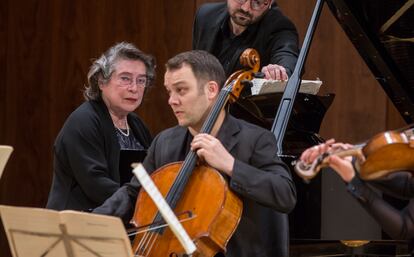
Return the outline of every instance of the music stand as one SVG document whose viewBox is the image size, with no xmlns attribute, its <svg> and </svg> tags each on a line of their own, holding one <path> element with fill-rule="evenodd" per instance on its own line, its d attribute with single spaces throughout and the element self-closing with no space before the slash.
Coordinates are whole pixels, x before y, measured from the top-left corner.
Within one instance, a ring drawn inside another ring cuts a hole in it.
<svg viewBox="0 0 414 257">
<path fill-rule="evenodd" d="M 4 145 L 0 145 L 0 179 L 1 177 L 3 172 L 6 164 L 13 150 L 13 147 Z"/>
<path fill-rule="evenodd" d="M 13 257 L 23 257 L 27 256 L 40 257 L 132 257 L 133 255 L 130 243 L 121 220 L 119 218 L 74 211 L 57 211 L 37 208 L 17 207 L 0 205 L 0 213 Z"/>
</svg>

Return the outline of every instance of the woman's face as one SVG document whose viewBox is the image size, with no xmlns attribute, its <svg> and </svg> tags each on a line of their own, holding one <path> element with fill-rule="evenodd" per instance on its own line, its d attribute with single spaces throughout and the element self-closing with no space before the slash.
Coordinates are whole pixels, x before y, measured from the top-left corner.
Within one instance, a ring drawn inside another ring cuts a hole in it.
<svg viewBox="0 0 414 257">
<path fill-rule="evenodd" d="M 127 60 L 119 59 L 115 65 L 115 69 L 111 76 L 110 80 L 105 84 L 100 84 L 100 88 L 102 92 L 102 97 L 110 112 L 118 116 L 124 116 L 138 108 L 141 103 L 147 83 L 146 68 L 145 64 L 141 61 L 137 60 Z"/>
</svg>

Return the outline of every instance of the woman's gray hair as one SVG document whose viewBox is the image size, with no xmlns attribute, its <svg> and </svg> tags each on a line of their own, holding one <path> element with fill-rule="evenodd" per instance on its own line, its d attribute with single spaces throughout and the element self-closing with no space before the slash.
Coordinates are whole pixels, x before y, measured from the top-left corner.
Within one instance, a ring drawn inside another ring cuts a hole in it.
<svg viewBox="0 0 414 257">
<path fill-rule="evenodd" d="M 88 73 L 88 84 L 85 88 L 83 95 L 86 100 L 96 100 L 101 98 L 101 91 L 98 85 L 108 83 L 115 69 L 115 64 L 120 60 L 138 60 L 143 62 L 146 66 L 147 86 L 151 85 L 155 78 L 155 59 L 151 55 L 147 55 L 132 44 L 131 43 L 121 42 L 113 46 L 104 53 L 100 58 L 95 60 L 91 66 Z"/>
</svg>

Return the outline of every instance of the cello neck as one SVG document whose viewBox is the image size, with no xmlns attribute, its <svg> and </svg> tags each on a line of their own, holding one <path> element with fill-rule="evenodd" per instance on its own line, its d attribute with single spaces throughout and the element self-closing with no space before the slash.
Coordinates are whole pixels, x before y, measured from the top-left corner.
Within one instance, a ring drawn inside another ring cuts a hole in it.
<svg viewBox="0 0 414 257">
<path fill-rule="evenodd" d="M 210 112 L 200 131 L 200 133 L 202 133 L 211 134 L 211 133 L 216 122 L 220 114 L 227 102 L 229 98 L 230 92 L 231 94 L 231 89 L 233 85 L 233 83 L 228 86 L 224 87 L 220 92 L 217 100 Z"/>
</svg>

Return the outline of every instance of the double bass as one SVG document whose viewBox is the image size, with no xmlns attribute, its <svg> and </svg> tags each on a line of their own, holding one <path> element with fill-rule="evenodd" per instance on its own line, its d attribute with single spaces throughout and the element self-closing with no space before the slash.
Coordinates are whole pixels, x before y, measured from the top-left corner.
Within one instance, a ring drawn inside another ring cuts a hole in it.
<svg viewBox="0 0 414 257">
<path fill-rule="evenodd" d="M 242 202 L 235 193 L 230 190 L 224 177 L 217 170 L 205 165 L 197 165 L 197 155 L 194 151 L 190 151 L 183 162 L 170 163 L 153 172 L 151 177 L 161 193 L 180 220 L 185 220 L 182 224 L 186 231 L 197 247 L 194 256 L 214 256 L 217 252 L 226 252 L 226 245 L 237 227 L 241 217 L 242 209 Z M 185 251 L 170 229 L 159 225 L 163 223 L 161 215 L 146 192 L 142 189 L 138 196 L 134 213 L 131 223 L 138 228 L 146 224 L 152 224 L 147 232 L 138 234 L 133 241 L 133 251 L 136 256 L 154 257 L 163 256 L 183 256 Z M 228 102 L 237 100 L 243 88 L 243 82 L 252 79 L 255 73 L 259 70 L 260 62 L 257 52 L 252 49 L 246 49 L 240 57 L 240 62 L 249 69 L 236 71 L 228 78 L 215 103 L 201 129 L 200 133 L 210 133 L 216 122 L 218 115 Z"/>
</svg>

